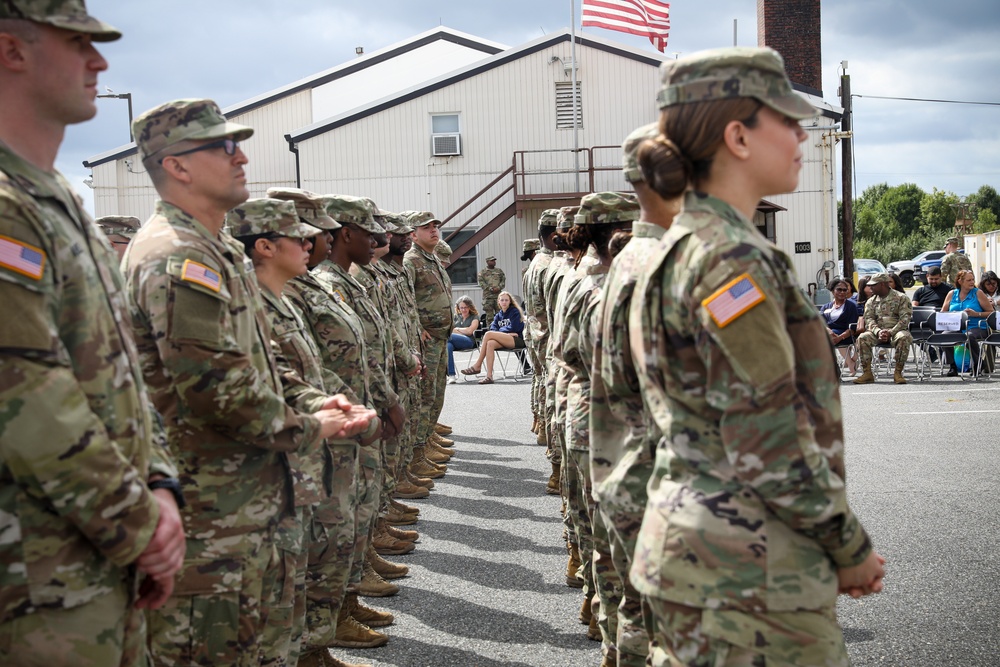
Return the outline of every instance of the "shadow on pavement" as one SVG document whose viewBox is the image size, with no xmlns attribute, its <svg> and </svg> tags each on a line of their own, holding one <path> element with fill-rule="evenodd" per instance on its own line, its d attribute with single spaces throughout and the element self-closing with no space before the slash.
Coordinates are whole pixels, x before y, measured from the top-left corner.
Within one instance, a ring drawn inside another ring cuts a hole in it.
<svg viewBox="0 0 1000 667">
<path fill-rule="evenodd" d="M 467 525 L 461 526 L 448 522 L 421 520 L 416 527 L 422 535 L 438 540 L 460 543 L 477 550 L 497 552 L 516 551 L 526 551 L 540 555 L 550 555 L 561 556 L 566 554 L 566 548 L 558 546 L 547 547 L 539 545 L 532 540 L 507 532 L 499 535 L 497 531 L 479 528 Z"/>
<path fill-rule="evenodd" d="M 389 663 L 398 667 L 423 667 L 429 664 L 452 667 L 532 667 L 526 663 L 509 661 L 501 656 L 496 659 L 485 657 L 480 654 L 454 647 L 428 643 L 405 637 L 393 637 L 388 644 L 383 647 L 353 654 L 347 660 L 367 663 L 375 659 L 381 664 Z M 337 654 L 340 658 L 342 649 L 336 649 Z"/>
<path fill-rule="evenodd" d="M 433 506 L 452 511 L 475 518 L 488 519 L 505 519 L 509 520 L 526 519 L 541 523 L 563 523 L 556 509 L 556 516 L 544 516 L 530 510 L 491 500 L 462 498 L 438 495 L 431 498 Z M 446 480 L 451 483 L 457 483 L 452 480 Z M 452 478 L 457 481 L 458 477 Z"/>
<path fill-rule="evenodd" d="M 876 633 L 872 630 L 861 628 L 856 628 L 844 627 L 843 632 L 845 643 L 855 643 L 871 641 L 876 638 Z"/>
</svg>

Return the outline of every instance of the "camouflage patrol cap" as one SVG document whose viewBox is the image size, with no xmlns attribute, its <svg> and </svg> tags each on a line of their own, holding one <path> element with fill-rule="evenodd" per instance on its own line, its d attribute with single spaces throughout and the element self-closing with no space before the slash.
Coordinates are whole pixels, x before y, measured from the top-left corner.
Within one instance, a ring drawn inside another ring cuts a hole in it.
<svg viewBox="0 0 1000 667">
<path fill-rule="evenodd" d="M 109 215 L 111 216 L 102 216 L 94 221 L 106 234 L 118 234 L 128 236 L 134 235 L 139 228 L 141 220 L 137 217 L 129 216 Z"/>
<path fill-rule="evenodd" d="M 310 238 L 320 233 L 320 228 L 300 222 L 294 202 L 270 198 L 258 198 L 248 200 L 228 212 L 226 218 L 226 223 L 232 235 L 237 238 L 268 234 L 274 234 L 285 237 L 298 238 Z"/>
<path fill-rule="evenodd" d="M 575 216 L 574 225 L 595 225 L 619 223 L 638 220 L 640 215 L 640 207 L 636 196 L 632 194 L 623 194 L 616 192 L 600 192 L 586 195 L 582 198 L 580 210 Z"/>
<path fill-rule="evenodd" d="M 522 248 L 523 252 L 536 251 L 540 250 L 541 246 L 539 239 L 524 239 L 523 241 Z"/>
<path fill-rule="evenodd" d="M 659 133 L 658 123 L 652 123 L 638 128 L 628 135 L 622 145 L 623 155 L 623 172 L 626 180 L 630 183 L 643 182 L 643 176 L 638 163 L 638 149 L 646 139 L 654 139 Z"/>
<path fill-rule="evenodd" d="M 549 226 L 554 227 L 558 224 L 559 209 L 548 209 L 543 211 L 539 218 L 538 222 L 539 230 L 544 226 Z"/>
<path fill-rule="evenodd" d="M 660 109 L 676 105 L 696 102 L 737 98 L 753 98 L 785 116 L 799 120 L 816 116 L 818 112 L 805 98 L 794 92 L 784 68 L 783 60 L 776 50 L 765 47 L 730 47 L 705 51 L 677 60 L 668 62 L 661 66 L 661 87 L 657 97 Z"/>
<path fill-rule="evenodd" d="M 559 213 L 557 219 L 556 226 L 558 230 L 566 230 L 571 228 L 574 223 L 574 218 L 580 208 L 579 206 L 567 206 L 559 209 Z"/>
<path fill-rule="evenodd" d="M 886 273 L 879 273 L 870 277 L 868 281 L 868 285 L 873 285 L 879 283 L 885 283 L 892 284 L 892 280 L 890 276 Z"/>
<path fill-rule="evenodd" d="M 266 197 L 293 202 L 295 206 L 298 216 L 306 223 L 323 230 L 333 230 L 341 228 L 341 225 L 332 218 L 325 214 L 320 195 L 298 188 L 268 188 Z"/>
<path fill-rule="evenodd" d="M 247 126 L 227 121 L 216 103 L 207 99 L 182 99 L 168 102 L 147 111 L 134 120 L 132 125 L 136 143 L 145 160 L 183 141 L 231 138 L 236 141 L 242 141 L 253 135 L 254 130 Z"/>
<path fill-rule="evenodd" d="M 369 233 L 378 234 L 384 233 L 385 230 L 374 221 L 371 207 L 365 198 L 348 195 L 324 195 L 322 199 L 323 207 L 328 215 L 342 225 L 349 224 L 359 228 Z"/>
<path fill-rule="evenodd" d="M 453 255 L 453 250 L 449 244 L 442 239 L 437 244 L 435 248 L 435 253 L 444 260 L 448 259 Z"/>
<path fill-rule="evenodd" d="M 22 19 L 80 33 L 89 34 L 93 42 L 109 42 L 117 40 L 122 36 L 121 32 L 110 25 L 90 16 L 87 12 L 84 0 L 0 0 L 0 19 Z"/>
<path fill-rule="evenodd" d="M 386 225 L 386 229 L 390 234 L 405 235 L 412 233 L 414 229 L 408 225 L 402 215 L 397 213 L 383 212 L 383 219 Z"/>
<path fill-rule="evenodd" d="M 946 241 L 944 248 L 945 246 L 945 248 L 949 245 L 953 244 L 957 246 L 961 243 L 958 237 L 949 237 Z"/>
<path fill-rule="evenodd" d="M 485 261 L 489 262 L 490 261 L 496 261 L 496 257 L 494 256 L 490 256 L 485 258 Z"/>
<path fill-rule="evenodd" d="M 407 224 L 411 227 L 416 228 L 425 226 L 434 222 L 437 222 L 439 226 L 442 224 L 440 220 L 434 216 L 430 211 L 406 211 L 400 214 L 405 217 Z"/>
</svg>

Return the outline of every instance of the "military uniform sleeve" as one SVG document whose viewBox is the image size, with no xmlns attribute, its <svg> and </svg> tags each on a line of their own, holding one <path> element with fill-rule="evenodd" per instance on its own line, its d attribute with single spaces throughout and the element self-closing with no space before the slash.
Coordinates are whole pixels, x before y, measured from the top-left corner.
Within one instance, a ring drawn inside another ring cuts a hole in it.
<svg viewBox="0 0 1000 667">
<path fill-rule="evenodd" d="M 890 330 L 890 336 L 894 336 L 897 332 L 908 330 L 909 325 L 912 318 L 912 303 L 904 296 L 900 294 L 897 303 L 897 322 L 894 327 Z"/>
<path fill-rule="evenodd" d="M 105 557 L 121 567 L 134 561 L 148 545 L 159 519 L 158 505 L 146 486 L 146 473 L 135 468 L 111 438 L 99 417 L 91 410 L 88 397 L 71 368 L 70 355 L 60 338 L 57 317 L 62 284 L 68 277 L 32 230 L 14 220 L 19 214 L 14 204 L 0 198 L 0 233 L 8 243 L 35 248 L 42 263 L 37 275 L 12 270 L 9 266 L 0 266 L 0 300 L 9 315 L 0 330 L 0 468 L 7 467 L 15 483 L 33 496 L 40 498 L 56 513 L 75 526 Z"/>
<path fill-rule="evenodd" d="M 172 377 L 174 389 L 193 420 L 215 429 L 236 441 L 266 449 L 293 451 L 318 438 L 320 426 L 316 418 L 292 408 L 253 364 L 249 355 L 239 347 L 231 332 L 229 307 L 232 297 L 224 283 L 215 289 L 182 278 L 185 262 L 191 261 L 222 276 L 221 268 L 210 258 L 187 248 L 188 253 L 176 253 L 166 257 L 145 262 L 130 279 L 134 304 L 147 318 L 164 369 Z"/>
<path fill-rule="evenodd" d="M 698 352 L 707 371 L 706 397 L 710 405 L 721 413 L 720 426 L 722 442 L 736 476 L 750 487 L 786 525 L 818 542 L 840 568 L 862 562 L 871 550 L 869 538 L 848 505 L 842 471 L 837 471 L 817 440 L 806 397 L 797 388 L 797 374 L 830 374 L 830 383 L 834 383 L 828 336 L 814 308 L 804 302 L 789 270 L 778 272 L 757 247 L 740 246 L 720 249 L 702 265 L 705 269 L 690 298 L 689 309 Z M 793 326 L 800 342 L 805 341 L 814 357 L 797 359 L 791 331 Z"/>
</svg>

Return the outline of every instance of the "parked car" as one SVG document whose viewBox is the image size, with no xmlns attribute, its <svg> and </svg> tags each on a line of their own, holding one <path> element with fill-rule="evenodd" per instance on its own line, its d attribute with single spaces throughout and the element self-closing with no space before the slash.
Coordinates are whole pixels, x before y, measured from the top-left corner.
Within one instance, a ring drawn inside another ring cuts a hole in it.
<svg viewBox="0 0 1000 667">
<path fill-rule="evenodd" d="M 854 258 L 854 269 L 859 278 L 887 272 L 886 268 L 879 261 L 872 259 L 864 259 Z M 838 260 L 837 277 L 843 277 L 843 260 Z"/>
<path fill-rule="evenodd" d="M 924 262 L 937 260 L 939 265 L 945 254 L 945 250 L 930 250 L 922 253 L 908 261 L 898 261 L 890 263 L 887 271 L 897 273 L 900 277 L 904 288 L 912 287 L 915 283 L 915 278 L 914 274 L 919 265 Z"/>
<path fill-rule="evenodd" d="M 941 250 L 941 257 L 921 262 L 920 264 L 915 267 L 913 275 L 915 281 L 920 281 L 923 285 L 927 285 L 926 271 L 932 267 L 940 267 L 945 253 Z M 965 250 L 960 248 L 959 253 L 965 254 Z"/>
</svg>

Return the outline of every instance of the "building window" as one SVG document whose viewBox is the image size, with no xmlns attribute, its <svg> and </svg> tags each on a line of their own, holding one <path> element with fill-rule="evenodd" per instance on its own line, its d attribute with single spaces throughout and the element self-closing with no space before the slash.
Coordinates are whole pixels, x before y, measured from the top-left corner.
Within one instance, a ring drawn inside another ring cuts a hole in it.
<svg viewBox="0 0 1000 667">
<path fill-rule="evenodd" d="M 453 254 L 452 261 L 447 270 L 453 285 L 477 285 L 478 264 L 477 259 L 477 246 L 475 246 L 458 259 Z M 452 249 L 457 248 L 474 234 L 476 230 L 470 230 L 466 229 L 459 232 L 452 238 L 447 241 Z M 442 229 L 442 238 L 446 237 L 451 233 Z"/>
<path fill-rule="evenodd" d="M 556 129 L 573 129 L 573 87 L 572 82 L 556 82 Z M 583 128 L 582 115 L 583 110 L 582 91 L 582 84 L 578 81 L 576 85 L 578 102 L 576 119 L 578 128 Z"/>
<path fill-rule="evenodd" d="M 456 156 L 462 154 L 459 114 L 432 114 L 431 119 L 431 129 L 432 133 L 431 140 L 432 156 Z"/>
</svg>

